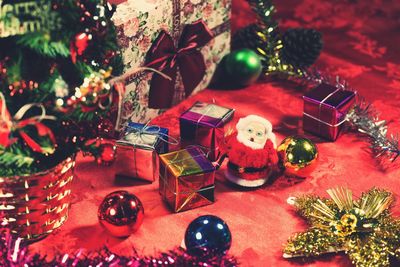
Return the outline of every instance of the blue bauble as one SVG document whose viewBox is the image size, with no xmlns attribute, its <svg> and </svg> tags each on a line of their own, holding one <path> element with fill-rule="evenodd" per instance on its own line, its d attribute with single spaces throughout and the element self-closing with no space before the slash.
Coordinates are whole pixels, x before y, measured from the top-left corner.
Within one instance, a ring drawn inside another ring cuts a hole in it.
<svg viewBox="0 0 400 267">
<path fill-rule="evenodd" d="M 227 224 L 220 218 L 216 216 L 210 215 L 204 215 L 206 216 L 201 216 L 191 222 L 186 231 L 185 236 L 185 243 L 187 251 L 190 255 L 201 256 L 209 255 L 212 256 L 221 255 L 225 255 L 228 251 L 230 249 L 232 240 L 231 233 Z"/>
</svg>

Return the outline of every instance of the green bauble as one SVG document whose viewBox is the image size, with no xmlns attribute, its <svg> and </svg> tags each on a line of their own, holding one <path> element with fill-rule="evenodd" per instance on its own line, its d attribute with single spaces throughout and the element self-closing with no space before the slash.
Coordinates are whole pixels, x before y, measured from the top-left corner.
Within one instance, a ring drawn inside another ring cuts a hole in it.
<svg viewBox="0 0 400 267">
<path fill-rule="evenodd" d="M 262 66 L 260 58 L 258 54 L 253 51 L 249 49 L 241 49 L 232 52 L 226 56 L 223 62 L 226 76 L 225 78 L 229 79 L 230 83 L 231 83 L 237 87 L 244 87 L 249 85 L 255 82 L 259 77 L 262 71 Z"/>
</svg>

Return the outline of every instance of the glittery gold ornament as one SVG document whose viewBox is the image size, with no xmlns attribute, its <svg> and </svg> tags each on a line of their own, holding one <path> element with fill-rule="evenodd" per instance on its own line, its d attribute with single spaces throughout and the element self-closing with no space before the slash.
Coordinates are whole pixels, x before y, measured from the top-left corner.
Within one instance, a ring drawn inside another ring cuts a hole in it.
<svg viewBox="0 0 400 267">
<path fill-rule="evenodd" d="M 333 228 L 336 235 L 344 237 L 350 235 L 356 231 L 356 228 L 358 220 L 356 216 L 352 214 L 345 214 L 341 217 L 340 221 L 333 221 L 329 224 L 334 227 Z"/>
<path fill-rule="evenodd" d="M 390 213 L 389 208 L 394 199 L 393 195 L 389 192 L 384 190 L 374 188 L 362 194 L 359 199 L 353 200 L 352 192 L 348 189 L 344 188 L 326 190 L 332 199 L 321 198 L 314 196 L 305 196 L 293 199 L 292 202 L 296 208 L 298 213 L 306 219 L 309 223 L 310 227 L 307 231 L 296 234 L 290 238 L 284 250 L 284 258 L 290 258 L 304 256 L 317 256 L 322 254 L 343 251 L 349 256 L 353 264 L 359 267 L 384 266 L 390 266 L 390 257 L 395 257 L 400 258 L 400 220 L 393 218 Z"/>
<path fill-rule="evenodd" d="M 307 177 L 311 172 L 315 169 L 318 158 L 318 151 L 316 145 L 310 140 L 306 138 L 295 136 L 289 136 L 283 140 L 281 144 L 277 147 L 278 154 L 280 158 L 281 166 L 284 170 L 284 173 L 289 176 Z"/>
</svg>

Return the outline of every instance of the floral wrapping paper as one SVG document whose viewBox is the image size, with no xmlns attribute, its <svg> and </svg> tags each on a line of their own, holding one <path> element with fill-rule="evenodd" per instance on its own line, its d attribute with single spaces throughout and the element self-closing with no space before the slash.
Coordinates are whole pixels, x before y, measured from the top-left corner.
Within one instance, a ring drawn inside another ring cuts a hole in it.
<svg viewBox="0 0 400 267">
<path fill-rule="evenodd" d="M 156 39 L 162 29 L 169 33 L 176 39 L 172 32 L 174 20 L 173 17 L 173 4 L 180 6 L 180 31 L 186 25 L 202 19 L 214 33 L 215 37 L 208 44 L 201 48 L 206 66 L 206 73 L 203 79 L 195 89 L 192 94 L 194 94 L 205 88 L 210 81 L 217 64 L 230 49 L 230 34 L 229 25 L 231 6 L 231 0 L 215 0 L 211 1 L 201 0 L 170 0 L 166 1 L 148 0 L 134 1 L 136 0 L 129 0 L 125 1 L 118 1 L 117 9 L 113 18 L 118 30 L 118 37 L 122 49 L 125 67 L 126 72 L 134 68 L 144 65 L 146 55 L 155 39 Z M 160 109 L 153 109 L 148 107 L 149 97 L 149 92 L 152 73 L 148 72 L 126 78 L 126 90 L 123 102 L 120 129 L 129 121 L 140 122 L 145 123 L 160 114 L 166 110 Z M 178 75 L 175 90 L 173 105 L 178 103 L 185 98 L 183 85 L 178 70 Z"/>
</svg>

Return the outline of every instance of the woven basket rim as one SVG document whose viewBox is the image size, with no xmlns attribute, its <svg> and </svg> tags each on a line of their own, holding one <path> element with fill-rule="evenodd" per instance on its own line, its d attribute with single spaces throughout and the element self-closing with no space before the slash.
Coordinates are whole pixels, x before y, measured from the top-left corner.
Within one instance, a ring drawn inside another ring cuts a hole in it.
<svg viewBox="0 0 400 267">
<path fill-rule="evenodd" d="M 5 179 L 16 180 L 21 178 L 25 178 L 35 176 L 41 176 L 46 175 L 50 173 L 55 171 L 59 166 L 65 164 L 65 162 L 70 161 L 68 160 L 75 161 L 76 159 L 76 154 L 72 154 L 57 164 L 53 167 L 49 169 L 42 171 L 34 173 L 28 174 L 19 175 L 9 176 L 0 176 L 0 179 Z"/>
</svg>

